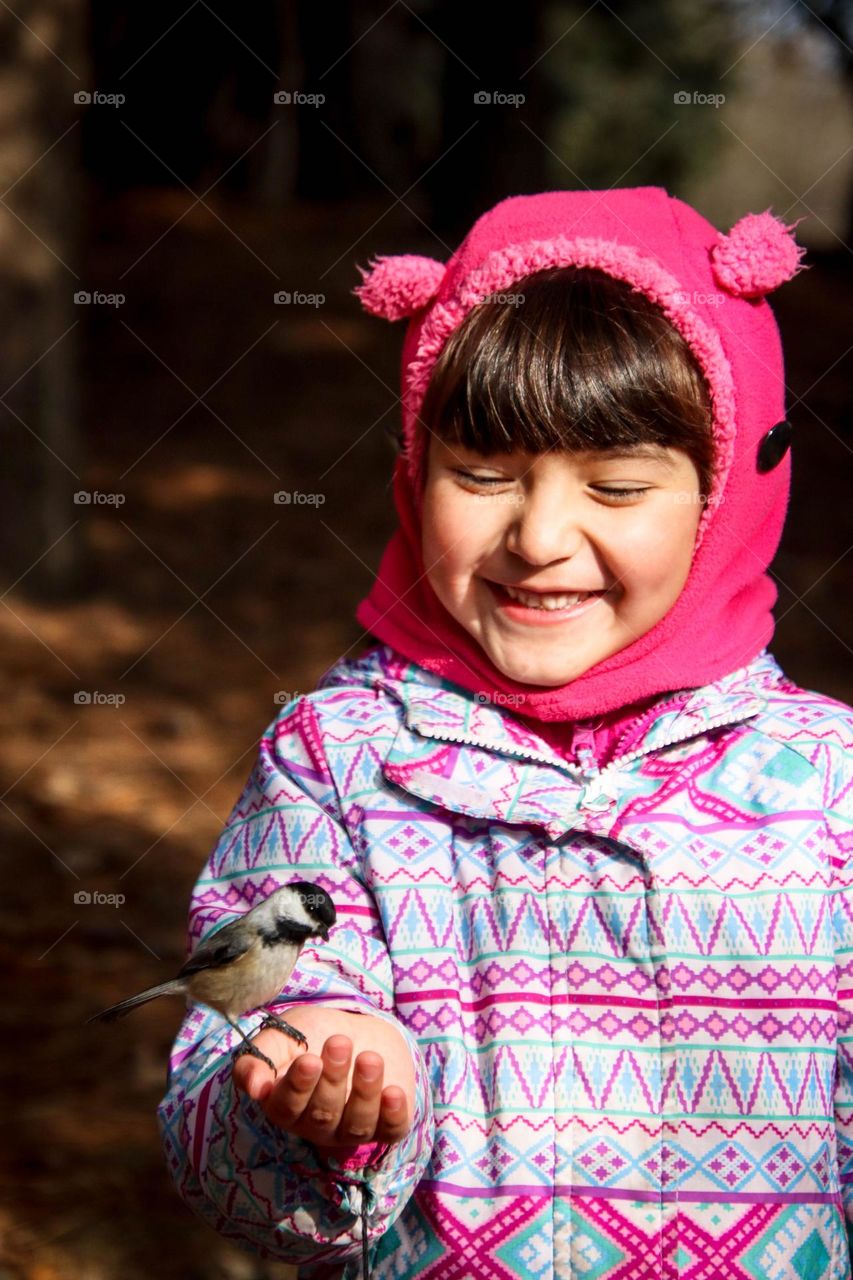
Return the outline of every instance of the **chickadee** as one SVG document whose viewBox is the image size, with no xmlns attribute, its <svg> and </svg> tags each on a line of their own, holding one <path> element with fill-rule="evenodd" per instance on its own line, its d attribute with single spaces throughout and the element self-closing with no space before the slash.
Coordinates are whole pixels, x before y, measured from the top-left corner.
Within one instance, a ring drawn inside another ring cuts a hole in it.
<svg viewBox="0 0 853 1280">
<path fill-rule="evenodd" d="M 247 1053 L 264 1060 L 276 1074 L 275 1065 L 245 1035 L 233 1019 L 271 1002 L 287 983 L 305 941 L 316 936 L 326 940 L 329 928 L 336 922 L 336 911 L 330 896 L 320 887 L 308 881 L 297 881 L 277 889 L 243 915 L 222 928 L 199 945 L 173 979 L 140 992 L 86 1019 L 110 1021 L 121 1017 L 135 1007 L 165 994 L 183 994 L 218 1011 L 245 1041 L 234 1056 Z M 273 1013 L 268 1013 L 259 1030 L 273 1025 L 307 1048 L 307 1041 L 303 1034 Z"/>
</svg>

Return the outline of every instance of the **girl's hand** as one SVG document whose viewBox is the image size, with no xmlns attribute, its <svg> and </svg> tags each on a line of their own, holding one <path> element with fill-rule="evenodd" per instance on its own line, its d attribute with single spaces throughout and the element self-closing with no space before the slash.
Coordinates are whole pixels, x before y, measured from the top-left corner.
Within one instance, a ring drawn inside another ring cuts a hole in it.
<svg viewBox="0 0 853 1280">
<path fill-rule="evenodd" d="M 410 1130 L 414 1113 L 414 1072 L 410 1050 L 401 1033 L 384 1019 L 306 1004 L 281 1010 L 287 1021 L 307 1037 L 308 1051 L 284 1033 L 272 1028 L 260 1032 L 252 1040 L 276 1065 L 278 1075 L 274 1081 L 268 1067 L 258 1059 L 245 1054 L 236 1059 L 232 1073 L 236 1087 L 258 1102 L 270 1120 L 284 1129 L 323 1148 L 353 1147 L 366 1142 L 396 1143 Z"/>
</svg>

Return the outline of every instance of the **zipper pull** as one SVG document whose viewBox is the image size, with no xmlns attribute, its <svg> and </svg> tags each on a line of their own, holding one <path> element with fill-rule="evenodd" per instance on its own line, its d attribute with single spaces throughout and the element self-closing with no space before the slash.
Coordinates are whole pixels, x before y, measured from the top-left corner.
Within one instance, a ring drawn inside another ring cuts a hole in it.
<svg viewBox="0 0 853 1280">
<path fill-rule="evenodd" d="M 586 782 L 578 803 L 580 808 L 593 811 L 602 811 L 615 805 L 616 797 L 610 791 L 605 771 L 599 769 L 594 751 L 594 738 L 592 729 L 585 725 L 577 728 L 574 749 Z"/>
<path fill-rule="evenodd" d="M 579 808 L 594 811 L 603 811 L 613 807 L 616 802 L 616 797 L 612 790 L 613 784 L 613 778 L 606 778 L 602 773 L 590 779 L 581 796 L 579 802 Z"/>
<path fill-rule="evenodd" d="M 590 777 L 599 771 L 595 750 L 595 740 L 592 728 L 587 723 L 579 723 L 574 729 L 572 743 L 572 748 L 580 767 L 585 774 Z"/>
</svg>

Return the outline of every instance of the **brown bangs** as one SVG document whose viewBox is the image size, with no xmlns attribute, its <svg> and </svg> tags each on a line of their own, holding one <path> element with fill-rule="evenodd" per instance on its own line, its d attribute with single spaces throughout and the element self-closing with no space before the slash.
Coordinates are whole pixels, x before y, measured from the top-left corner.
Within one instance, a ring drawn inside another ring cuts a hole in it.
<svg viewBox="0 0 853 1280">
<path fill-rule="evenodd" d="M 715 467 L 709 390 L 691 350 L 663 312 L 642 293 L 597 269 L 569 266 L 536 272 L 512 284 L 511 291 L 477 305 L 448 339 L 435 365 L 420 414 L 422 424 L 443 440 L 483 453 L 601 450 L 647 444 L 683 449 L 690 456 L 699 473 L 700 493 L 709 494 Z"/>
</svg>

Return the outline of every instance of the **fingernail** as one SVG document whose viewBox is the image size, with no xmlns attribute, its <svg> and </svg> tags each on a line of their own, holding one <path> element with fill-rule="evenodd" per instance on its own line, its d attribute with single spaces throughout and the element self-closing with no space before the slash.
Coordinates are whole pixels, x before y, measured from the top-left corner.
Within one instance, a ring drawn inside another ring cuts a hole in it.
<svg viewBox="0 0 853 1280">
<path fill-rule="evenodd" d="M 361 1075 L 366 1082 L 372 1082 L 379 1078 L 382 1069 L 375 1065 L 370 1065 L 361 1067 Z"/>
<path fill-rule="evenodd" d="M 349 1051 L 346 1047 L 336 1046 L 332 1047 L 330 1046 L 328 1050 L 328 1057 L 331 1062 L 339 1065 L 344 1063 L 348 1059 Z"/>
</svg>

